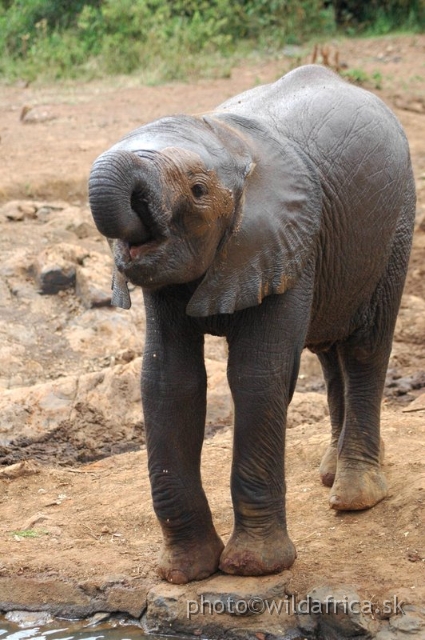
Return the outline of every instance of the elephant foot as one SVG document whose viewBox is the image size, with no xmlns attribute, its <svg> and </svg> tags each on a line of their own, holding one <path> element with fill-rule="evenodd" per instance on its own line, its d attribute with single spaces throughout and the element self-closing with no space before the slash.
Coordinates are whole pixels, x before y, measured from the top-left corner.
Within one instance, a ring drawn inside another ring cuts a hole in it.
<svg viewBox="0 0 425 640">
<path fill-rule="evenodd" d="M 202 537 L 200 533 L 199 539 L 194 542 L 183 543 L 170 545 L 164 542 L 159 557 L 158 573 L 164 579 L 173 584 L 185 584 L 191 581 L 205 579 L 217 571 L 221 553 L 224 547 L 223 543 L 214 530 L 210 534 Z"/>
<path fill-rule="evenodd" d="M 219 567 L 225 573 L 234 575 L 251 576 L 257 576 L 278 573 L 292 566 L 296 558 L 296 552 L 295 547 L 286 532 L 280 530 L 272 533 L 265 539 L 244 531 L 234 532 L 233 533 L 221 556 Z"/>
<path fill-rule="evenodd" d="M 321 480 L 324 485 L 331 488 L 334 482 L 337 468 L 337 446 L 331 444 L 326 450 L 322 458 L 319 470 Z"/>
<path fill-rule="evenodd" d="M 387 493 L 387 486 L 385 477 L 379 467 L 371 467 L 358 463 L 348 466 L 346 462 L 341 463 L 340 459 L 338 466 L 338 471 L 332 489 L 329 501 L 331 508 L 338 510 L 361 510 L 371 508 L 385 497 Z"/>
<path fill-rule="evenodd" d="M 326 450 L 322 458 L 319 470 L 321 480 L 324 486 L 332 487 L 334 483 L 337 469 L 337 462 L 338 456 L 337 445 L 331 444 Z M 380 440 L 380 450 L 379 461 L 383 465 L 385 453 L 385 446 L 382 437 Z"/>
</svg>

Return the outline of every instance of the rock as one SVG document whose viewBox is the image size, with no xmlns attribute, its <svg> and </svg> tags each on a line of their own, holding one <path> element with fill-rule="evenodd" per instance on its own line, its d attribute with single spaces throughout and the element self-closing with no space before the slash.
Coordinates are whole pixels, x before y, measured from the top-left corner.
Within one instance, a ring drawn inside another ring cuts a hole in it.
<svg viewBox="0 0 425 640">
<path fill-rule="evenodd" d="M 385 392 L 387 396 L 401 396 L 407 394 L 413 390 L 417 390 L 425 387 L 425 372 L 421 371 L 417 372 L 410 376 L 405 376 L 403 377 L 398 374 L 397 370 L 393 370 L 389 369 L 387 373 L 385 384 L 386 391 Z"/>
<path fill-rule="evenodd" d="M 84 617 L 93 612 L 90 599 L 70 580 L 59 580 L 55 577 L 27 577 L 18 576 L 4 577 L 0 576 L 0 600 L 5 610 L 12 614 L 20 607 L 47 609 L 38 615 L 47 616 L 79 617 Z M 24 620 L 28 620 L 29 628 L 38 623 L 26 617 L 30 612 L 24 611 Z M 45 624 L 44 620 L 38 624 Z"/>
<path fill-rule="evenodd" d="M 378 629 L 379 623 L 371 617 L 373 612 L 363 608 L 364 600 L 351 587 L 323 585 L 312 589 L 308 594 L 305 603 L 305 613 L 302 606 L 298 602 L 298 614 L 299 626 L 307 633 L 314 633 L 320 637 L 335 639 L 374 635 Z"/>
<path fill-rule="evenodd" d="M 399 614 L 390 618 L 389 621 L 389 628 L 398 632 L 403 632 L 403 638 L 405 634 L 412 634 L 415 638 L 419 638 L 418 631 L 421 635 L 421 637 L 425 637 L 425 609 L 417 607 L 413 605 L 405 605 L 403 608 L 403 614 Z"/>
<path fill-rule="evenodd" d="M 425 101 L 421 98 L 411 98 L 407 99 L 401 96 L 395 96 L 393 100 L 396 108 L 421 114 L 425 112 Z M 393 62 L 400 60 L 393 59 Z"/>
<path fill-rule="evenodd" d="M 137 358 L 125 365 L 119 365 L 103 371 L 77 376 L 72 376 L 37 385 L 6 390 L 0 395 L 0 440 L 3 446 L 20 437 L 38 438 L 58 428 L 64 421 L 81 419 L 82 413 L 101 412 L 110 427 L 116 424 L 116 429 L 131 428 L 140 423 L 142 416 L 140 384 L 140 375 L 141 359 Z"/>
<path fill-rule="evenodd" d="M 93 236 L 100 235 L 96 228 L 93 224 L 89 222 L 84 221 L 78 224 L 67 228 L 72 231 L 80 239 L 84 239 Z"/>
<path fill-rule="evenodd" d="M 57 427 L 60 422 L 69 416 L 77 391 L 78 377 L 70 377 L 59 381 L 26 387 L 5 390 L 0 397 L 0 437 L 3 445 L 18 437 L 37 437 Z"/>
<path fill-rule="evenodd" d="M 42 266 L 36 273 L 36 278 L 40 293 L 49 295 L 53 295 L 59 292 L 74 286 L 76 275 L 75 267 L 71 264 L 61 261 L 59 261 L 52 264 Z"/>
<path fill-rule="evenodd" d="M 191 590 L 181 586 L 163 583 L 152 588 L 147 595 L 147 612 L 144 620 L 147 632 L 151 633 L 188 632 L 188 628 L 187 621 L 189 602 L 193 599 L 194 595 Z"/>
<path fill-rule="evenodd" d="M 264 613 L 271 601 L 284 600 L 287 586 L 291 578 L 291 573 L 287 571 L 280 575 L 255 578 L 231 576 L 216 576 L 197 588 L 197 602 L 206 609 L 219 614 L 228 613 L 235 616 L 244 615 L 258 615 Z"/>
<path fill-rule="evenodd" d="M 24 105 L 21 111 L 20 119 L 23 124 L 35 124 L 47 122 L 51 121 L 57 118 L 51 107 L 40 106 L 36 106 Z"/>
<path fill-rule="evenodd" d="M 205 362 L 208 379 L 207 406 L 207 412 L 206 421 L 207 425 L 216 425 L 225 422 L 231 423 L 233 415 L 233 403 L 227 379 L 227 364 L 225 361 L 213 360 L 209 358 L 205 358 Z"/>
<path fill-rule="evenodd" d="M 59 244 L 48 247 L 38 255 L 33 265 L 33 273 L 40 292 L 40 293 L 54 295 L 60 291 L 74 286 L 76 281 L 76 265 L 81 264 L 87 254 L 87 251 L 77 246 L 66 243 L 59 243 Z"/>
<path fill-rule="evenodd" d="M 91 308 L 107 306 L 111 306 L 111 296 L 112 298 L 111 283 L 112 260 L 103 254 L 97 253 L 91 253 L 84 260 L 82 266 L 77 267 L 76 278 L 76 294 L 86 308 Z"/>
<path fill-rule="evenodd" d="M 232 422 L 233 417 L 233 403 L 227 379 L 227 362 L 222 359 L 217 361 L 206 356 L 205 360 L 208 378 L 207 424 L 212 425 Z M 326 394 L 311 392 L 295 392 L 288 413 L 288 429 L 303 424 L 310 424 L 318 422 L 329 415 Z M 213 353 L 211 348 L 208 353 Z"/>
<path fill-rule="evenodd" d="M 4 280 L 0 279 L 0 308 L 3 308 L 10 305 L 12 302 L 12 293 L 8 285 Z"/>
<path fill-rule="evenodd" d="M 296 389 L 298 391 L 312 391 L 321 392 L 325 390 L 322 368 L 319 360 L 316 354 L 306 349 L 304 349 L 301 355 L 299 372 Z"/>
<path fill-rule="evenodd" d="M 110 613 L 106 612 L 98 612 L 88 618 L 86 622 L 85 627 L 92 627 L 96 626 L 101 623 L 107 621 L 110 617 Z"/>
<path fill-rule="evenodd" d="M 326 395 L 314 392 L 295 392 L 288 411 L 288 420 L 287 427 L 292 428 L 304 423 L 309 424 L 318 422 L 329 415 L 328 403 Z"/>
<path fill-rule="evenodd" d="M 394 338 L 396 341 L 405 342 L 413 344 L 423 344 L 425 335 L 425 300 L 419 297 L 410 295 L 403 295 L 395 330 Z"/>
<path fill-rule="evenodd" d="M 35 462 L 30 460 L 26 460 L 18 463 L 7 466 L 0 469 L 0 479 L 13 479 L 24 476 L 28 476 L 36 474 L 40 471 L 39 465 Z"/>
<path fill-rule="evenodd" d="M 294 640 L 304 636 L 296 628 L 296 619 L 291 607 L 291 601 L 285 597 L 285 590 L 291 576 L 290 572 L 285 572 L 279 575 L 260 578 L 239 577 L 219 574 L 205 580 L 181 586 L 169 584 L 163 582 L 150 589 L 147 598 L 147 610 L 143 620 L 147 632 L 167 635 L 179 633 L 211 638 L 218 637 L 226 637 L 261 640 L 279 638 L 290 638 Z"/>
<path fill-rule="evenodd" d="M 0 218 L 2 217 L 13 222 L 20 222 L 26 219 L 35 219 L 38 206 L 38 203 L 31 201 L 14 200 L 7 203 L 0 208 Z"/>
<path fill-rule="evenodd" d="M 140 618 L 146 610 L 147 604 L 147 597 L 148 587 L 142 584 L 135 587 L 126 587 L 114 585 L 106 590 L 106 602 L 109 611 L 117 611 L 124 612 L 135 618 Z"/>
<path fill-rule="evenodd" d="M 425 232 L 425 211 L 423 211 L 423 205 L 422 207 L 418 207 L 418 210 L 416 215 L 415 224 L 417 230 L 421 232 Z M 414 275 L 419 276 L 419 277 L 423 275 L 423 270 L 421 267 L 420 269 L 413 271 Z M 421 177 L 422 181 L 423 180 L 425 176 L 423 174 Z"/>
<path fill-rule="evenodd" d="M 5 615 L 5 619 L 24 628 L 44 626 L 53 622 L 52 616 L 80 618 L 90 616 L 85 627 L 93 627 L 109 619 L 112 613 L 118 612 L 137 617 L 141 616 L 146 607 L 146 598 L 148 587 L 143 584 L 128 587 L 100 585 L 95 582 L 90 590 L 85 583 L 76 584 L 72 581 L 63 580 L 56 577 L 51 578 L 41 577 L 27 578 L 15 577 L 0 577 L 0 602 L 10 611 Z M 49 610 L 31 612 L 18 610 L 24 606 Z"/>
<path fill-rule="evenodd" d="M 24 220 L 37 220 L 45 222 L 52 212 L 58 212 L 67 209 L 74 209 L 74 215 L 81 216 L 81 210 L 75 207 L 70 207 L 66 202 L 52 202 L 46 203 L 42 201 L 32 200 L 12 200 L 0 207 L 0 217 L 13 222 L 20 222 Z"/>
<path fill-rule="evenodd" d="M 53 618 L 48 612 L 42 611 L 35 612 L 23 611 L 10 611 L 5 615 L 5 619 L 16 624 L 22 628 L 28 628 L 32 627 L 45 626 L 53 622 Z"/>
<path fill-rule="evenodd" d="M 39 221 L 43 223 L 49 222 L 52 218 L 52 214 L 57 214 L 70 206 L 66 202 L 56 202 L 42 203 L 37 210 L 36 216 Z"/>
<path fill-rule="evenodd" d="M 0 268 L 0 275 L 7 279 L 12 278 L 25 278 L 32 266 L 33 262 L 33 257 L 27 249 L 19 248 L 2 261 Z"/>
<path fill-rule="evenodd" d="M 402 411 L 406 413 L 410 412 L 423 411 L 425 410 L 425 393 L 423 393 L 420 395 L 412 402 L 406 407 Z"/>
</svg>

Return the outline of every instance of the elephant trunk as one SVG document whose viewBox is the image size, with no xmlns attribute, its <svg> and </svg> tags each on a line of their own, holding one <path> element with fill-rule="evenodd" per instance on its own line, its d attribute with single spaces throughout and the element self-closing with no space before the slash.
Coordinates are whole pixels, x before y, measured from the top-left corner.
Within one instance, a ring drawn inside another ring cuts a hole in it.
<svg viewBox="0 0 425 640">
<path fill-rule="evenodd" d="M 132 245 L 140 245 L 151 238 L 151 215 L 149 203 L 152 199 L 153 184 L 151 184 L 149 167 L 143 166 L 147 164 L 135 154 L 124 150 L 114 150 L 102 154 L 94 163 L 89 180 L 89 201 L 94 221 L 99 231 L 105 236 L 112 239 L 121 239 Z"/>
</svg>

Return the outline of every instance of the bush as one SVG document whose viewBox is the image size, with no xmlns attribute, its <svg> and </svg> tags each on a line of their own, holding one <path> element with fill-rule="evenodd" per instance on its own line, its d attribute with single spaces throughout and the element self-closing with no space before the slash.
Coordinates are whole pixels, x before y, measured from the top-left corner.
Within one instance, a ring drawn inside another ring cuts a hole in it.
<svg viewBox="0 0 425 640">
<path fill-rule="evenodd" d="M 332 9 L 324 7 L 322 0 L 164 0 L 78 0 L 71 2 L 65 0 L 0 0 L 0 49 L 4 54 L 0 67 L 0 73 L 13 70 L 25 74 L 31 78 L 43 73 L 43 69 L 56 76 L 71 76 L 89 66 L 97 72 L 128 73 L 141 68 L 162 68 L 161 76 L 168 79 L 184 77 L 189 69 L 194 68 L 233 54 L 242 42 L 252 42 L 256 48 L 276 48 L 287 42 L 295 42 L 324 30 L 332 31 L 334 26 Z M 88 55 L 93 62 L 86 63 Z M 202 64 L 199 55 L 203 56 Z"/>
<path fill-rule="evenodd" d="M 161 79 L 181 79 L 192 73 L 208 72 L 214 66 L 221 66 L 227 74 L 226 58 L 248 49 L 275 50 L 287 43 L 292 44 L 314 36 L 334 33 L 336 23 L 351 30 L 370 29 L 383 33 L 403 25 L 416 29 L 425 27 L 425 0 L 373 0 L 366 2 L 349 0 L 72 0 L 0 0 L 0 75 L 12 78 L 18 75 L 30 79 L 38 77 L 71 77 L 81 74 L 130 73 L 136 70 L 151 70 Z"/>
<path fill-rule="evenodd" d="M 367 2 L 359 0 L 333 0 L 336 21 L 339 26 L 345 27 L 349 26 L 368 30 L 374 33 L 387 33 L 392 30 L 402 28 L 416 31 L 425 29 L 425 0 L 371 0 Z"/>
</svg>

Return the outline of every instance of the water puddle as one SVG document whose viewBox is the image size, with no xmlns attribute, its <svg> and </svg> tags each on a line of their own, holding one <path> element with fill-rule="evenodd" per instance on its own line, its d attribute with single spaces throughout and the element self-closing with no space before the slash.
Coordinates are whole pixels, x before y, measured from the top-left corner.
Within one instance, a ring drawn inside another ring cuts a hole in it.
<svg viewBox="0 0 425 640">
<path fill-rule="evenodd" d="M 4 616 L 0 616 L 0 640 L 25 640 L 29 639 L 34 640 L 142 640 L 145 638 L 149 640 L 161 640 L 159 636 L 151 635 L 146 635 L 138 624 L 132 624 L 125 620 L 110 620 L 106 623 L 93 625 L 90 620 L 80 621 L 54 620 L 52 623 L 45 626 L 33 626 L 22 628 L 22 624 L 17 624 L 8 620 Z"/>
</svg>

